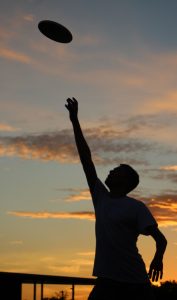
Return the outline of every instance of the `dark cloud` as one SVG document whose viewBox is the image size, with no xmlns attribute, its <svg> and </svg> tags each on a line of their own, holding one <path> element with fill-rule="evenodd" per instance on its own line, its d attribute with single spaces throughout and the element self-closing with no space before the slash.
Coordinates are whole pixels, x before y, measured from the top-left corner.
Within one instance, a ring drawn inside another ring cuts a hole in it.
<svg viewBox="0 0 177 300">
<path fill-rule="evenodd" d="M 176 184 L 177 182 L 177 174 L 176 170 L 172 171 L 174 170 L 163 169 L 163 167 L 160 169 L 152 170 L 152 178 L 157 179 L 155 180 L 160 180 L 169 181 Z"/>
<path fill-rule="evenodd" d="M 26 159 L 38 159 L 46 161 L 53 160 L 61 162 L 78 162 L 78 156 L 75 144 L 72 130 L 64 130 L 56 132 L 41 134 L 11 137 L 0 137 L 0 156 L 17 156 Z M 87 129 L 83 130 L 87 140 L 92 151 L 95 163 L 104 165 L 117 163 L 117 157 L 119 157 L 119 162 L 122 161 L 121 156 L 126 154 L 129 160 L 137 164 L 146 164 L 145 160 L 138 156 L 142 152 L 149 152 L 156 145 L 133 138 L 127 138 L 125 131 L 123 139 L 123 133 L 118 132 L 107 126 L 103 126 L 95 128 Z M 131 158 L 131 154 L 136 157 Z"/>
<path fill-rule="evenodd" d="M 147 128 L 152 130 L 153 129 L 157 130 L 161 130 L 168 127 L 172 125 L 174 126 L 175 121 L 177 118 L 177 114 L 176 112 L 172 113 L 174 112 L 161 112 L 153 114 L 149 114 L 143 115 L 144 114 L 134 116 L 127 119 L 123 121 L 123 125 L 124 123 L 127 129 L 127 132 L 131 133 Z"/>
<path fill-rule="evenodd" d="M 73 142 L 73 138 L 70 134 L 70 131 L 65 130 L 61 131 L 61 132 L 37 135 L 32 135 L 13 137 L 0 137 L 0 156 L 18 156 L 25 159 L 40 159 L 45 161 L 54 160 L 62 162 L 73 161 L 77 160 L 76 157 L 76 148 Z"/>
</svg>

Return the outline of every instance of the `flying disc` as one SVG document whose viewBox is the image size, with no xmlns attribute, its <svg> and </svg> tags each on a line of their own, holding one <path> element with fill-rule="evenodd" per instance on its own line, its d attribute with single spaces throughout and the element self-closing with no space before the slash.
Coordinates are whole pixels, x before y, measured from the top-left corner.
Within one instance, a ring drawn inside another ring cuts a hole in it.
<svg viewBox="0 0 177 300">
<path fill-rule="evenodd" d="M 41 33 L 47 37 L 48 38 L 54 41 L 61 43 L 68 43 L 72 41 L 72 35 L 70 31 L 67 28 L 60 24 L 56 22 L 49 20 L 44 20 L 39 22 L 38 27 Z"/>
</svg>

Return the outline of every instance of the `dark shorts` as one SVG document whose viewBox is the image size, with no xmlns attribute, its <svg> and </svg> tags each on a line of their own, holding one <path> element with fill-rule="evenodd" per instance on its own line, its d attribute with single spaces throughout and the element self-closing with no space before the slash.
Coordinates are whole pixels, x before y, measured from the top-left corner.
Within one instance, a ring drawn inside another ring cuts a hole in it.
<svg viewBox="0 0 177 300">
<path fill-rule="evenodd" d="M 152 290 L 150 283 L 124 283 L 102 278 L 98 278 L 96 284 L 92 290 L 88 298 L 88 300 L 120 300 L 118 299 L 128 300 L 132 299 L 137 300 L 155 300 L 155 297 Z"/>
</svg>

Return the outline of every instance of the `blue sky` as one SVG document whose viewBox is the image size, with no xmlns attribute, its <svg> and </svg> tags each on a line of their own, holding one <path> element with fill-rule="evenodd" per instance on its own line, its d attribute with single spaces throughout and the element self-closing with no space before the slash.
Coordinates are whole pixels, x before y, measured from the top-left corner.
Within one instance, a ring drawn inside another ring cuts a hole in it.
<svg viewBox="0 0 177 300">
<path fill-rule="evenodd" d="M 111 167 L 123 162 L 131 163 L 140 172 L 141 182 L 134 195 L 146 203 L 152 211 L 169 242 L 165 263 L 164 279 L 177 279 L 177 274 L 174 268 L 176 264 L 177 230 L 177 199 L 176 195 L 177 169 L 176 155 L 177 149 L 176 135 L 177 125 L 177 23 L 176 15 L 177 1 L 166 1 L 120 0 L 114 1 L 34 1 L 6 1 L 1 5 L 0 54 L 1 71 L 0 78 L 0 170 L 1 188 L 0 239 L 1 243 L 0 266 L 1 271 L 28 272 L 80 276 L 90 276 L 92 272 L 93 257 L 95 244 L 93 210 L 82 168 L 79 163 L 70 122 L 64 105 L 66 98 L 74 96 L 79 102 L 79 117 L 91 149 L 99 176 L 103 181 Z M 69 44 L 58 44 L 42 36 L 37 27 L 39 21 L 45 19 L 57 21 L 70 29 L 73 35 L 73 41 Z M 154 247 L 153 241 L 141 237 L 140 242 L 141 251 L 148 265 L 153 255 Z"/>
</svg>

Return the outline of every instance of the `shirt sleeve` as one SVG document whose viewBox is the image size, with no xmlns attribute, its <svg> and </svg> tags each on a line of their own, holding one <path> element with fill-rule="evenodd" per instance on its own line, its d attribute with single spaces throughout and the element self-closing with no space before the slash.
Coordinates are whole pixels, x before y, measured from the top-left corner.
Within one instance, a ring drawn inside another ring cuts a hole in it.
<svg viewBox="0 0 177 300">
<path fill-rule="evenodd" d="M 139 207 L 137 217 L 137 221 L 138 229 L 139 233 L 145 235 L 149 235 L 147 228 L 150 226 L 154 226 L 158 227 L 158 225 L 155 219 L 148 208 L 147 207 L 143 202 L 139 202 Z"/>
<path fill-rule="evenodd" d="M 95 209 L 98 203 L 98 201 L 102 201 L 100 200 L 105 196 L 103 195 L 108 195 L 108 191 L 104 185 L 99 178 L 97 178 L 95 186 L 92 194 L 92 198 Z"/>
</svg>

